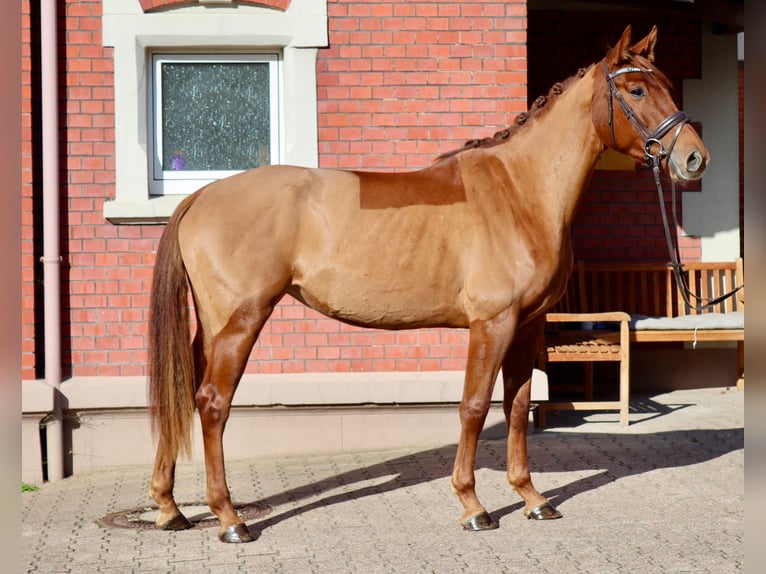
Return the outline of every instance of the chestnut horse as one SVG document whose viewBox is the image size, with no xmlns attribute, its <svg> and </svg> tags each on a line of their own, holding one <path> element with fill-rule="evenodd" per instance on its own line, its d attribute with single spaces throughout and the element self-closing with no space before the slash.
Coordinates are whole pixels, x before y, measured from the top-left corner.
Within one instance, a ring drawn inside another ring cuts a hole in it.
<svg viewBox="0 0 766 574">
<path fill-rule="evenodd" d="M 635 45 L 628 26 L 616 46 L 600 61 L 555 87 L 509 128 L 440 157 L 430 166 L 415 172 L 375 173 L 268 165 L 213 182 L 182 201 L 170 219 L 159 244 L 153 279 L 150 327 L 150 407 L 159 441 L 150 491 L 160 510 L 156 525 L 167 530 L 190 527 L 172 497 L 178 452 L 190 450 L 190 428 L 195 406 L 201 418 L 207 481 L 207 502 L 220 521 L 219 538 L 225 542 L 247 542 L 254 539 L 233 508 L 226 483 L 222 438 L 232 399 L 254 343 L 275 306 L 286 293 L 323 314 L 354 325 L 388 329 L 433 327 L 466 328 L 470 332 L 463 394 L 459 409 L 461 427 L 451 485 L 464 509 L 460 524 L 472 531 L 498 527 L 476 496 L 474 471 L 478 438 L 484 424 L 496 378 L 502 368 L 507 429 L 507 480 L 525 501 L 524 516 L 535 519 L 558 519 L 561 515 L 533 486 L 527 460 L 526 433 L 530 400 L 530 379 L 543 332 L 545 313 L 562 295 L 573 263 L 569 231 L 577 205 L 600 153 L 610 147 L 641 161 L 651 157 L 677 181 L 700 179 L 708 160 L 708 150 L 670 97 L 668 80 L 653 66 L 656 28 Z M 191 341 L 187 300 L 190 285 L 198 329 Z"/>
</svg>

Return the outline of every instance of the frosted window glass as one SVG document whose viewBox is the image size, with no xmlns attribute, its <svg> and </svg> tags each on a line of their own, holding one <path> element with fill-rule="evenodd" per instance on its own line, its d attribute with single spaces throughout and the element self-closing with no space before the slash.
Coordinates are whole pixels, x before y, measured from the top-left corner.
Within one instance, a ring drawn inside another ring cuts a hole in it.
<svg viewBox="0 0 766 574">
<path fill-rule="evenodd" d="M 161 66 L 162 82 L 161 107 L 162 167 L 163 171 L 182 171 L 186 170 L 213 171 L 244 170 L 270 163 L 270 119 L 271 111 L 269 77 L 269 64 L 264 62 L 163 62 Z"/>
</svg>

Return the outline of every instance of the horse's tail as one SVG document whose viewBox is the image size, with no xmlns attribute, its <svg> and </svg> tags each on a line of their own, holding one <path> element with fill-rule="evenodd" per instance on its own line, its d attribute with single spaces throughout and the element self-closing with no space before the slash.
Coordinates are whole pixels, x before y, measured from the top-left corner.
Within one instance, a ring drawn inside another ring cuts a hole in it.
<svg viewBox="0 0 766 574">
<path fill-rule="evenodd" d="M 163 442 L 170 453 L 182 452 L 188 456 L 191 452 L 191 423 L 195 406 L 196 373 L 190 333 L 188 298 L 189 289 L 187 275 L 178 240 L 179 224 L 198 194 L 194 194 L 183 200 L 171 217 L 159 242 L 154 269 L 149 316 L 149 403 L 153 435 Z"/>
</svg>

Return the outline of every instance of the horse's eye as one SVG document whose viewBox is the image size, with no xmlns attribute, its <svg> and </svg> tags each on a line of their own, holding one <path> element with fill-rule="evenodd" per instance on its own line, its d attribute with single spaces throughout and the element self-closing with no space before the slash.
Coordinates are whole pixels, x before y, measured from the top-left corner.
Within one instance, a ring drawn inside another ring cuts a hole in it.
<svg viewBox="0 0 766 574">
<path fill-rule="evenodd" d="M 631 96 L 635 98 L 640 98 L 645 97 L 646 93 L 643 87 L 638 86 L 633 88 L 630 91 Z"/>
</svg>

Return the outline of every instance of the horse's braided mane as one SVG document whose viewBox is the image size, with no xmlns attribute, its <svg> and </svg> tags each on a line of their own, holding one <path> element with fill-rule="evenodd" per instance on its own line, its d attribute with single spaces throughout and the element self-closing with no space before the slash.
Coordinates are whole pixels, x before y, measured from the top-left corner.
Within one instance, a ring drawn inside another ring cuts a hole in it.
<svg viewBox="0 0 766 574">
<path fill-rule="evenodd" d="M 469 149 L 492 147 L 503 143 L 507 140 L 517 131 L 523 126 L 536 117 L 541 110 L 545 108 L 547 104 L 557 96 L 564 92 L 569 85 L 581 78 L 586 74 L 589 68 L 580 68 L 576 74 L 568 78 L 562 82 L 557 83 L 552 86 L 547 95 L 542 95 L 537 98 L 528 111 L 518 114 L 514 120 L 514 124 L 494 133 L 493 137 L 489 137 L 469 140 L 461 147 L 444 153 L 437 157 L 437 161 L 443 159 L 450 157 Z"/>
</svg>

